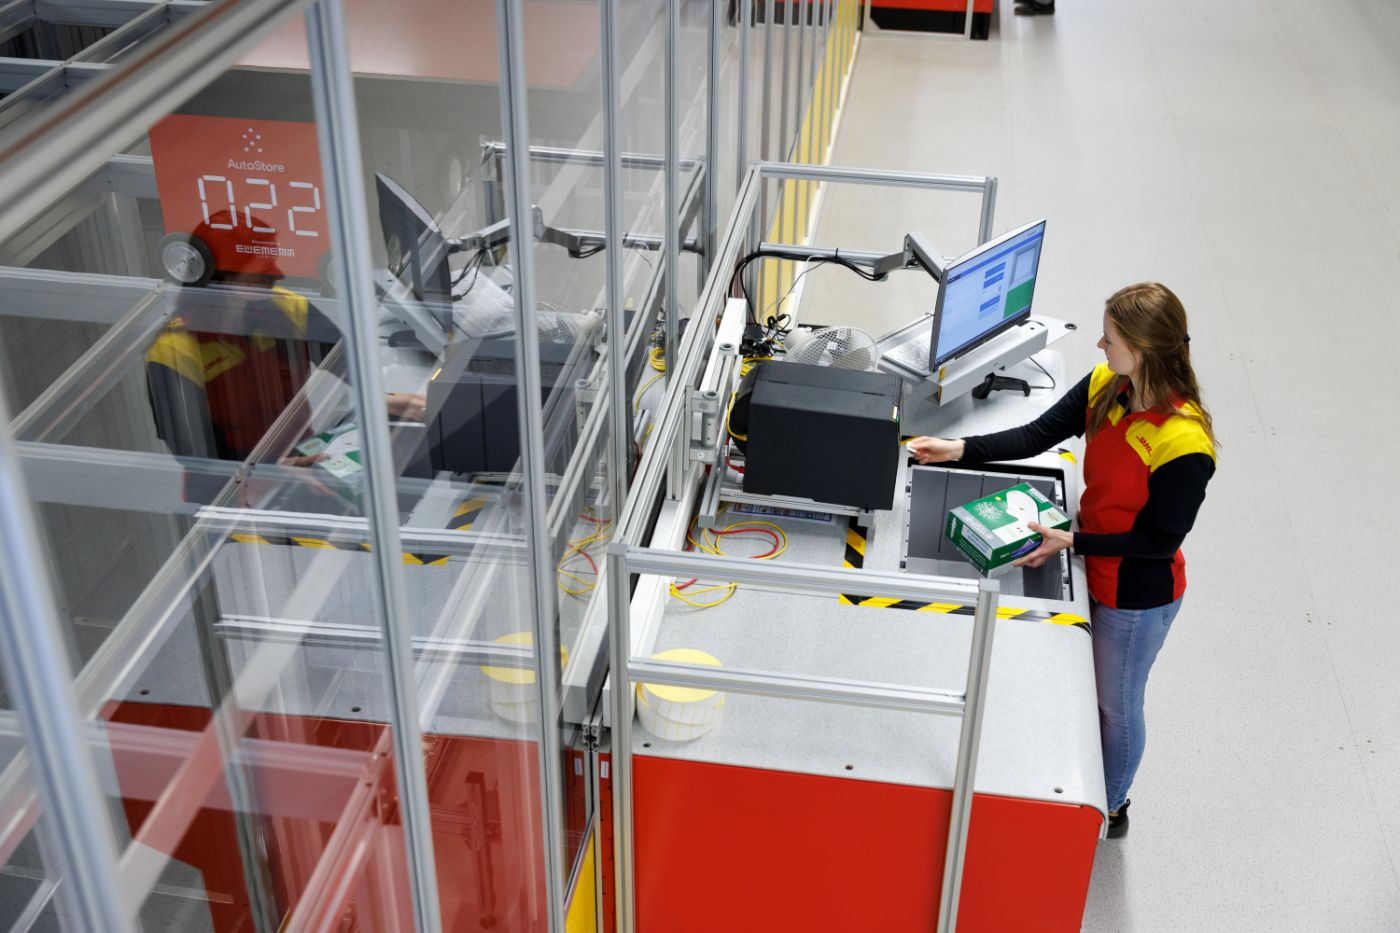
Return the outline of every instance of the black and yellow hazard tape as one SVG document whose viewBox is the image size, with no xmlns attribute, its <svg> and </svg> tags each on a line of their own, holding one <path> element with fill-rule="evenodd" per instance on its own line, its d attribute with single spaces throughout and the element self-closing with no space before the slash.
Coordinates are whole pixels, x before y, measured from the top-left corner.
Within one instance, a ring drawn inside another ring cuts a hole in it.
<svg viewBox="0 0 1400 933">
<path fill-rule="evenodd" d="M 490 500 L 486 498 L 480 497 L 466 500 L 458 506 L 447 525 L 448 530 L 469 530 L 479 516 L 481 511 L 488 505 Z"/>
<path fill-rule="evenodd" d="M 229 538 L 236 543 L 303 547 L 317 549 L 351 551 L 372 551 L 369 543 L 336 542 L 325 539 L 303 536 L 271 535 L 239 533 L 232 533 Z M 491 500 L 486 498 L 473 498 L 465 501 L 456 508 L 447 526 L 448 530 L 469 530 Z M 438 566 L 446 564 L 451 555 L 432 553 L 413 553 L 405 552 L 402 557 L 405 565 Z"/>
<path fill-rule="evenodd" d="M 971 616 L 975 614 L 975 607 L 957 603 L 929 603 L 895 598 L 849 594 L 841 594 L 838 598 L 842 604 L 866 607 Z M 1091 629 L 1088 620 L 1075 614 L 1016 608 L 1011 606 L 998 606 L 998 619 L 1013 619 L 1079 627 L 1087 632 Z M 847 528 L 843 566 L 852 569 L 862 569 L 868 542 L 868 531 L 859 521 L 858 516 L 850 516 Z"/>
<path fill-rule="evenodd" d="M 238 543 L 290 546 L 329 550 L 353 551 L 360 552 L 373 550 L 368 543 L 357 543 L 335 542 L 324 539 L 302 536 L 271 535 L 236 533 L 230 535 L 230 539 Z M 425 553 L 417 554 L 405 552 L 402 561 L 407 565 L 439 566 L 447 563 L 450 555 Z"/>
</svg>

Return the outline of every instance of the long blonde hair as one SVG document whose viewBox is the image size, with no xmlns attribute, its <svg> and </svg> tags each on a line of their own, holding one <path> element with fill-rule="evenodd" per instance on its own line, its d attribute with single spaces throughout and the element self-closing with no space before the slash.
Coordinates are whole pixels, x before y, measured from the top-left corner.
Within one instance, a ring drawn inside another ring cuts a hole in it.
<svg viewBox="0 0 1400 933">
<path fill-rule="evenodd" d="M 1172 411 L 1199 422 L 1214 447 L 1216 442 L 1211 415 L 1202 403 L 1198 382 L 1191 363 L 1186 311 L 1178 297 L 1163 284 L 1152 282 L 1142 282 L 1121 289 L 1107 299 L 1105 313 L 1127 346 L 1138 354 L 1139 363 L 1131 379 L 1139 399 L 1150 402 L 1155 410 Z M 1103 426 L 1116 399 L 1117 392 L 1110 386 L 1091 402 L 1087 431 L 1091 437 Z"/>
</svg>

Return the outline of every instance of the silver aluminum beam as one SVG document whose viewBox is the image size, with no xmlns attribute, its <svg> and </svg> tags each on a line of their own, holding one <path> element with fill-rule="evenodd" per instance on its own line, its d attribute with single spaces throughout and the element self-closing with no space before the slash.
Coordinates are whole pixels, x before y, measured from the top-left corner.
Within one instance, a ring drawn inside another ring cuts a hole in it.
<svg viewBox="0 0 1400 933">
<path fill-rule="evenodd" d="M 702 578 L 799 590 L 805 593 L 868 593 L 927 602 L 973 603 L 978 597 L 977 583 L 948 578 L 784 562 L 758 562 L 750 559 L 719 557 L 696 552 L 664 551 L 634 546 L 626 549 L 627 572 Z"/>
<path fill-rule="evenodd" d="M 38 0 L 35 4 L 37 18 L 47 22 L 94 26 L 119 27 L 144 13 L 152 7 L 161 5 L 160 0 Z M 200 10 L 208 4 L 191 0 L 173 0 L 170 6 L 186 11 Z"/>
<path fill-rule="evenodd" d="M 679 95 L 680 69 L 680 9 L 682 0 L 666 0 L 667 24 L 665 50 L 665 170 L 663 208 L 665 215 L 665 258 L 662 272 L 665 284 L 664 315 L 664 350 L 668 363 L 662 382 L 666 388 L 675 377 L 674 368 L 668 361 L 678 358 L 680 349 L 679 240 L 682 234 L 679 199 L 680 107 Z M 684 470 L 683 452 L 677 448 L 673 452 L 668 473 L 668 494 L 674 497 Z M 714 171 L 707 171 L 705 182 L 706 199 L 713 184 Z M 705 231 L 706 249 L 710 246 L 709 233 Z M 620 510 L 623 500 L 618 499 L 615 507 Z M 712 169 L 716 163 L 707 160 L 707 166 Z"/>
<path fill-rule="evenodd" d="M 132 198 L 157 199 L 158 194 L 152 157 L 147 156 L 119 154 L 108 159 L 104 177 L 107 187 L 112 191 Z"/>
<path fill-rule="evenodd" d="M 721 240 L 716 257 L 694 310 L 688 332 L 692 337 L 682 342 L 679 360 L 668 360 L 668 369 L 673 365 L 677 367 L 677 384 L 669 388 L 655 417 L 657 426 L 636 470 L 630 496 L 616 526 L 615 539 L 630 542 L 638 535 L 665 473 L 664 464 L 670 459 L 672 446 L 683 441 L 679 431 L 682 411 L 687 403 L 684 387 L 693 386 L 711 346 L 700 335 L 711 334 L 727 290 L 728 276 L 725 271 L 733 268 L 743 237 L 743 230 L 731 223 Z M 759 173 L 756 167 L 747 173 L 736 203 L 733 216 L 747 218 L 757 199 Z"/>
<path fill-rule="evenodd" d="M 763 83 L 761 93 L 761 109 L 760 158 L 765 161 L 771 159 L 772 141 L 773 54 L 773 34 L 776 0 L 766 0 L 764 26 Z M 747 164 L 743 169 L 747 171 Z"/>
<path fill-rule="evenodd" d="M 0 7 L 0 42 L 8 41 L 30 27 L 35 21 L 35 0 L 12 0 Z"/>
<path fill-rule="evenodd" d="M 249 531 L 256 524 L 288 534 L 311 535 L 352 542 L 369 540 L 365 519 L 330 516 L 313 511 L 326 503 L 324 485 L 314 470 L 268 462 L 249 464 L 239 462 L 62 444 L 17 442 L 16 446 L 33 500 L 108 509 L 175 514 L 198 514 L 228 531 Z M 466 532 L 404 527 L 405 547 L 431 553 L 467 555 L 477 544 L 506 549 L 522 546 L 518 536 L 482 536 L 476 529 Z M 396 488 L 402 498 L 420 500 L 432 481 L 400 477 Z M 236 479 L 241 492 L 238 507 L 222 510 L 212 504 L 226 498 L 226 485 Z M 264 501 L 276 492 L 279 511 L 249 513 L 248 505 Z M 310 516 L 301 519 L 298 509 Z"/>
<path fill-rule="evenodd" d="M 227 533 L 274 534 L 286 536 L 312 537 L 334 543 L 360 544 L 373 538 L 368 519 L 356 516 L 340 516 L 209 506 L 198 511 L 202 526 L 211 532 Z M 496 562 L 523 561 L 526 554 L 525 543 L 520 536 L 504 533 L 485 533 L 472 530 L 442 530 L 403 526 L 399 530 L 402 547 L 409 552 L 469 556 L 478 548 L 486 548 Z"/>
<path fill-rule="evenodd" d="M 621 232 L 620 142 L 619 129 L 622 103 L 618 85 L 619 65 L 617 57 L 617 0 L 602 0 L 602 68 L 605 150 L 609 155 L 604 176 L 605 198 L 605 225 L 612 244 Z M 677 269 L 671 257 L 676 254 L 675 205 L 676 158 L 678 151 L 678 114 L 674 113 L 678 47 L 678 0 L 668 0 L 666 48 L 666 188 L 663 208 L 666 213 L 668 295 L 673 295 Z M 621 354 L 609 354 L 608 382 L 614 387 L 609 413 L 610 444 L 608 461 L 615 521 L 614 538 L 621 532 L 620 513 L 627 493 L 628 393 L 621 392 L 627 376 Z M 636 924 L 630 866 L 633 848 L 630 812 L 615 810 L 614 857 L 621 868 L 622 885 L 615 900 L 615 922 L 618 933 L 633 933 Z M 609 333 L 621 333 L 623 287 L 621 257 L 609 251 L 608 286 Z M 707 263 L 714 260 L 710 247 L 714 214 L 710 208 L 716 175 L 713 139 L 707 140 L 704 227 Z M 609 595 L 610 610 L 617 610 L 619 588 L 625 593 L 628 579 L 610 556 L 605 580 L 599 581 Z M 666 308 L 668 376 L 680 355 L 675 338 L 678 308 L 673 304 Z M 626 643 L 618 634 L 620 622 L 613 620 L 611 657 L 624 659 L 622 667 L 612 666 L 612 671 L 625 671 Z M 620 772 L 614 764 L 613 782 L 615 807 L 620 789 L 628 788 L 630 759 Z M 713 133 L 714 71 L 710 71 L 710 126 Z"/>
<path fill-rule="evenodd" d="M 751 52 L 750 48 L 753 16 L 753 0 L 739 0 L 737 12 L 739 31 L 739 53 L 740 59 L 738 81 L 738 130 L 736 179 L 742 178 L 750 158 L 750 128 L 749 123 Z"/>
<path fill-rule="evenodd" d="M 865 185 L 950 190 L 985 191 L 990 177 L 907 172 L 819 165 L 763 162 L 755 164 L 765 178 L 796 179 L 842 182 Z"/>
<path fill-rule="evenodd" d="M 61 62 L 34 60 L 34 64 L 47 65 L 47 70 L 26 85 L 18 89 L 0 102 L 0 125 L 6 126 L 17 121 L 23 116 L 72 91 L 92 79 L 106 74 L 111 70 L 111 66 L 100 64 L 72 61 Z M 74 178 L 74 183 L 80 180 L 80 176 Z"/>
<path fill-rule="evenodd" d="M 47 205 L 101 167 L 108 157 L 136 141 L 152 123 L 226 70 L 243 54 L 279 27 L 285 19 L 305 7 L 307 0 L 216 0 L 197 15 L 185 18 L 111 71 L 109 80 L 92 82 L 0 133 L 0 233 L 21 228 L 44 210 Z"/>
<path fill-rule="evenodd" d="M 395 768 L 403 817 L 404 845 L 415 926 L 419 933 L 438 933 L 442 928 L 411 634 L 409 630 L 391 442 L 384 407 L 377 332 L 378 306 L 371 277 L 370 222 L 365 196 L 346 27 L 340 0 L 317 0 L 305 16 L 311 72 L 311 83 L 323 170 L 337 293 L 346 296 L 345 332 L 363 448 L 366 501 L 377 568 L 373 581 L 376 616 L 383 629 Z M 526 398 L 539 398 L 538 387 Z"/>
<path fill-rule="evenodd" d="M 714 267 L 716 239 L 720 222 L 719 213 L 719 117 L 721 76 L 719 47 L 723 11 L 728 5 L 713 1 L 708 3 L 709 19 L 707 34 L 707 105 L 706 164 L 709 168 L 703 217 L 703 240 L 705 244 L 705 257 L 701 267 L 706 273 Z"/>
<path fill-rule="evenodd" d="M 979 245 L 988 241 L 994 236 L 995 211 L 998 186 L 998 179 L 990 176 L 985 183 L 981 215 L 979 225 Z"/>
<path fill-rule="evenodd" d="M 642 656 L 630 659 L 628 681 L 707 689 L 796 701 L 819 702 L 891 710 L 961 716 L 965 706 L 962 693 L 926 688 L 775 672 L 713 667 L 651 660 Z"/>
<path fill-rule="evenodd" d="M 605 155 L 603 151 L 532 145 L 529 149 L 530 162 L 566 164 L 579 164 L 600 167 L 604 164 Z M 628 169 L 643 169 L 664 170 L 667 157 L 641 153 L 622 152 L 621 157 L 622 167 Z M 483 150 L 490 156 L 500 157 L 506 154 L 507 148 L 505 142 L 495 141 L 483 144 Z M 701 163 L 693 159 L 679 159 L 678 165 L 689 172 Z"/>
<path fill-rule="evenodd" d="M 792 5 L 790 0 L 784 0 L 783 9 L 783 38 L 781 110 L 779 124 L 776 128 L 776 141 L 775 150 L 780 160 L 786 160 L 790 152 L 789 129 L 789 112 L 795 107 L 790 103 L 791 87 L 793 81 L 791 57 L 793 33 L 791 22 L 792 16 Z M 779 210 L 779 239 L 785 241 L 789 240 L 790 232 L 787 228 L 787 211 L 781 207 L 785 193 L 784 186 L 778 186 L 775 203 Z"/>
<path fill-rule="evenodd" d="M 631 578 L 627 567 L 626 546 L 623 540 L 623 529 L 620 522 L 607 552 L 606 584 L 608 599 L 611 719 L 613 752 L 611 756 L 614 876 L 616 880 L 614 905 L 616 933 L 636 933 L 635 869 L 635 838 L 632 787 L 633 690 L 628 675 L 631 656 Z M 638 502 L 636 486 L 629 504 Z"/>
<path fill-rule="evenodd" d="M 496 0 L 501 106 L 507 155 L 508 215 L 512 230 L 511 255 L 515 262 L 516 370 L 520 383 L 517 395 L 521 448 L 521 497 L 533 564 L 532 632 L 537 659 L 536 680 L 541 714 L 538 752 L 542 849 L 548 929 L 562 931 L 565 921 L 565 865 L 563 838 L 564 819 L 561 732 L 559 723 L 560 663 L 555 558 L 548 533 L 548 513 L 544 481 L 543 414 L 538 405 L 541 382 L 535 260 L 532 236 L 527 233 L 531 221 L 529 105 L 526 72 L 523 5 L 509 0 Z M 616 99 L 608 100 L 609 89 L 616 93 L 617 67 L 608 55 L 613 43 L 614 0 L 604 0 L 600 18 L 605 121 L 604 150 L 611 167 L 604 172 L 615 172 L 620 152 L 615 134 L 607 132 L 607 118 L 616 118 Z M 607 258 L 610 270 L 620 267 L 619 228 L 609 228 Z M 622 345 L 621 306 L 608 308 L 608 334 Z M 609 355 L 614 367 L 621 365 L 620 352 Z"/>
<path fill-rule="evenodd" d="M 810 87 L 808 80 L 807 55 L 808 35 L 807 24 L 808 3 L 804 0 L 798 4 L 788 3 L 788 9 L 796 13 L 797 21 L 795 28 L 797 45 L 794 79 L 794 104 L 792 138 L 790 146 L 783 150 L 784 158 L 794 162 L 801 162 L 805 153 L 799 151 L 802 125 L 807 108 L 807 97 Z M 802 231 L 795 231 L 799 237 Z"/>
<path fill-rule="evenodd" d="M 804 24 L 804 32 L 810 45 L 807 61 L 807 71 L 804 82 L 806 93 L 805 119 L 808 123 L 807 144 L 804 162 L 811 163 L 816 161 L 815 147 L 818 143 L 820 116 L 817 112 L 816 87 L 817 60 L 819 52 L 818 45 L 819 40 L 817 18 L 818 0 L 809 3 L 805 0 L 801 5 Z M 813 229 L 812 217 L 809 209 L 808 222 L 808 230 Z M 810 194 L 807 200 L 810 208 Z"/>
<path fill-rule="evenodd" d="M 0 93 L 11 94 L 28 85 L 37 79 L 51 72 L 62 63 L 56 61 L 0 57 Z"/>
<path fill-rule="evenodd" d="M 33 262 L 47 250 L 101 210 L 105 203 L 106 192 L 99 179 L 89 179 L 52 204 L 45 213 L 23 229 L 15 232 L 0 244 L 0 266 L 25 266 Z"/>
<path fill-rule="evenodd" d="M 378 803 L 385 788 L 377 775 L 359 782 L 341 813 L 334 821 L 334 829 L 322 848 L 322 853 L 283 926 L 285 930 L 295 933 L 310 930 L 320 931 L 334 928 L 334 923 L 342 918 L 344 901 L 353 889 L 346 884 L 346 880 L 357 876 L 373 851 L 380 860 L 388 858 L 389 845 L 376 845 L 376 836 L 384 830 Z M 385 735 L 371 752 L 376 758 L 390 753 L 389 736 Z"/>
<path fill-rule="evenodd" d="M 113 325 L 153 291 L 167 290 L 187 328 L 203 332 L 251 335 L 247 304 L 267 300 L 267 290 L 237 286 L 179 288 L 161 279 L 125 276 L 0 267 L 0 316 L 32 317 Z M 335 343 L 342 334 L 332 322 L 340 319 L 340 301 L 302 292 L 321 314 L 311 316 L 304 334 L 288 321 L 266 315 L 258 320 L 257 332 L 269 337 Z"/>
<path fill-rule="evenodd" d="M 384 645 L 382 634 L 374 627 L 309 620 L 293 620 L 235 614 L 222 616 L 214 627 L 215 633 L 224 637 L 257 641 L 283 641 L 299 645 L 381 651 Z M 465 665 L 482 665 L 533 670 L 535 654 L 532 646 L 503 645 L 498 642 L 416 635 L 412 640 L 414 655 L 419 662 Z"/>
<path fill-rule="evenodd" d="M 166 3 L 157 3 L 144 10 L 101 39 L 85 48 L 70 60 L 94 63 L 104 63 L 106 59 L 128 49 L 134 44 L 170 25 L 170 9 Z"/>
<path fill-rule="evenodd" d="M 186 730 L 118 722 L 88 720 L 79 724 L 77 730 L 88 747 L 96 754 L 109 755 L 113 752 L 138 755 L 156 767 L 156 773 L 142 772 L 122 786 L 123 796 L 149 801 L 157 799 L 159 790 L 168 781 L 164 771 L 173 771 L 172 763 L 182 762 L 194 752 L 200 741 L 200 733 Z M 319 778 L 333 783 L 330 799 L 362 778 L 373 757 L 369 752 L 294 742 L 249 737 L 244 739 L 236 753 L 235 763 L 263 772 L 284 772 L 304 778 Z M 316 800 L 311 805 L 323 808 L 309 812 L 305 810 L 274 809 L 265 811 L 267 816 L 285 816 L 324 822 L 332 822 L 339 811 L 325 806 L 325 800 Z M 23 738 L 23 728 L 18 716 L 9 710 L 0 713 L 0 737 Z M 215 807 L 227 806 L 229 802 L 215 798 L 208 802 Z M 270 803 L 276 803 L 276 795 L 271 795 Z"/>
<path fill-rule="evenodd" d="M 9 426 L 17 441 L 58 442 L 141 360 L 141 352 L 154 341 L 156 335 L 166 324 L 172 311 L 160 291 L 153 291 L 135 305 L 59 377 L 48 386 Z"/>
<path fill-rule="evenodd" d="M 956 762 L 939 911 L 938 933 L 952 933 L 956 930 L 958 909 L 972 805 L 994 634 L 996 628 L 999 582 L 992 579 L 983 579 L 979 582 L 966 682 L 966 706 L 962 720 Z"/>
</svg>

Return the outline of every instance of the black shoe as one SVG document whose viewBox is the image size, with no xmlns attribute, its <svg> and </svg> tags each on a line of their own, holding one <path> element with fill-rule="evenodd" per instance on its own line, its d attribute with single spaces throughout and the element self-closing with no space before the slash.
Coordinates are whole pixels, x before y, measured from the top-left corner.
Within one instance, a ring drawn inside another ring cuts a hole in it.
<svg viewBox="0 0 1400 933">
<path fill-rule="evenodd" d="M 1053 15 L 1055 11 L 1055 5 L 1054 0 L 1047 2 L 1039 2 L 1039 0 L 1025 0 L 1017 3 L 1014 10 L 1016 15 L 1030 16 L 1035 15 Z"/>
<path fill-rule="evenodd" d="M 1126 800 L 1119 810 L 1109 812 L 1109 824 L 1106 838 L 1113 839 L 1121 838 L 1127 835 L 1129 827 L 1128 809 L 1132 801 Z"/>
</svg>

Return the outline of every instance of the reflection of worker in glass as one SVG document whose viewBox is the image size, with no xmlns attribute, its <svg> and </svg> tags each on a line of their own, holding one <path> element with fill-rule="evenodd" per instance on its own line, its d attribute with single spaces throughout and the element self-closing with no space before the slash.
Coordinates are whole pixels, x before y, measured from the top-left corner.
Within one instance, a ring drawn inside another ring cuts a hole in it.
<svg viewBox="0 0 1400 933">
<path fill-rule="evenodd" d="M 316 313 L 304 296 L 274 285 L 284 276 L 272 255 L 252 254 L 236 272 L 222 272 L 220 280 L 266 289 L 266 295 L 248 302 L 241 310 L 240 334 L 188 330 L 178 316 L 147 352 L 147 369 L 158 432 L 176 454 L 242 461 L 248 458 L 272 425 L 291 406 L 312 370 L 310 348 L 305 338 L 309 318 Z M 193 232 L 207 243 L 219 233 L 214 224 L 236 225 L 238 219 L 223 210 Z M 310 422 L 306 411 L 292 413 L 295 429 L 287 436 L 293 440 Z M 250 225 L 269 226 L 256 217 Z"/>
<path fill-rule="evenodd" d="M 1127 794 L 1141 759 L 1145 742 L 1144 699 L 1148 674 L 1178 612 L 1186 586 L 1185 565 L 1179 546 L 1192 527 L 1217 463 L 1212 419 L 1203 405 L 1191 361 L 1186 312 L 1173 292 L 1158 283 L 1142 283 L 1121 289 L 1107 300 L 1099 346 L 1108 357 L 1035 422 L 1003 432 L 955 440 L 921 436 L 908 442 L 911 453 L 922 463 L 949 461 L 989 462 L 1021 459 L 1044 451 L 1076 435 L 1086 435 L 1083 491 L 1077 533 L 1030 524 L 1043 543 L 1015 564 L 1038 567 L 1070 546 L 1086 559 L 1111 838 L 1127 834 Z"/>
<path fill-rule="evenodd" d="M 276 242 L 260 240 L 255 245 L 265 248 L 246 256 L 237 271 L 220 270 L 219 281 L 264 289 L 265 295 L 244 304 L 238 334 L 188 330 L 178 316 L 147 352 L 147 371 L 158 433 L 176 454 L 240 461 L 247 460 L 273 425 L 295 404 L 284 423 L 286 447 L 304 435 L 311 423 L 309 410 L 295 399 L 313 370 L 313 358 L 330 347 L 305 340 L 309 324 L 321 314 L 300 294 L 276 285 L 284 276 L 276 261 Z M 421 393 L 395 393 L 386 396 L 386 410 L 390 417 L 413 421 L 425 420 L 426 397 Z M 236 219 L 226 210 L 215 214 L 192 233 L 208 243 L 219 231 L 213 224 L 234 226 Z M 308 465 L 317 458 L 290 456 L 285 449 L 267 452 L 289 465 Z M 262 219 L 252 218 L 249 227 L 269 227 Z"/>
</svg>

